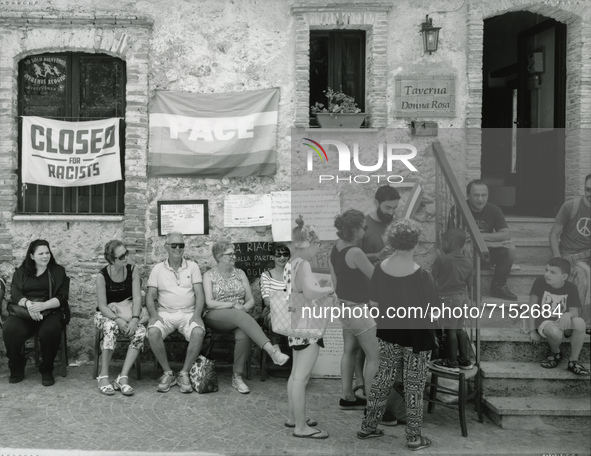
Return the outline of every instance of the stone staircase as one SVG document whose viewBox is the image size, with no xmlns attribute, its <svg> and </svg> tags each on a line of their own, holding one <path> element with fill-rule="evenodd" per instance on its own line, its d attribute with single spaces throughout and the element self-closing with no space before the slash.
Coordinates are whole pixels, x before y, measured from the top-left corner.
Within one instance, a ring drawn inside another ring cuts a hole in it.
<svg viewBox="0 0 591 456">
<path fill-rule="evenodd" d="M 570 347 L 566 342 L 560 348 L 566 356 L 555 369 L 544 369 L 539 365 L 550 347 L 544 342 L 536 346 L 530 343 L 526 323 L 521 318 L 511 319 L 508 314 L 508 303 L 501 309 L 502 300 L 488 296 L 493 272 L 485 269 L 482 273 L 483 302 L 489 303 L 484 318 L 480 320 L 481 332 L 481 369 L 483 380 L 483 397 L 485 413 L 498 425 L 504 428 L 541 429 L 548 425 L 567 427 L 573 429 L 588 429 L 591 422 L 591 382 L 589 376 L 577 376 L 566 370 Z M 506 217 L 517 248 L 516 264 L 521 265 L 521 270 L 512 272 L 508 282 L 510 289 L 518 295 L 517 304 L 527 303 L 531 287 L 535 278 L 543 274 L 545 264 L 551 255 L 548 243 L 548 235 L 554 219 L 530 217 Z M 579 360 L 588 368 L 590 359 L 590 340 L 588 334 Z"/>
</svg>

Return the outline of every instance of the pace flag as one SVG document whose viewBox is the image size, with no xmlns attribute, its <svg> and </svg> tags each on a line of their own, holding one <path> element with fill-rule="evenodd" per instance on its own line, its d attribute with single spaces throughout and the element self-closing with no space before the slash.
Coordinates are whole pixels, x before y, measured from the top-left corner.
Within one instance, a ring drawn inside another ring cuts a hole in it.
<svg viewBox="0 0 591 456">
<path fill-rule="evenodd" d="M 119 139 L 119 118 L 90 121 L 69 122 L 25 115 L 22 119 L 22 182 L 27 183 L 59 187 L 73 187 L 100 184 L 122 180 Z"/>
<path fill-rule="evenodd" d="M 237 93 L 207 94 L 198 94 L 163 91 L 156 91 L 150 106 L 150 146 L 148 174 L 153 177 L 191 177 L 208 178 L 266 176 L 276 174 L 276 143 L 279 96 L 279 88 Z"/>
</svg>

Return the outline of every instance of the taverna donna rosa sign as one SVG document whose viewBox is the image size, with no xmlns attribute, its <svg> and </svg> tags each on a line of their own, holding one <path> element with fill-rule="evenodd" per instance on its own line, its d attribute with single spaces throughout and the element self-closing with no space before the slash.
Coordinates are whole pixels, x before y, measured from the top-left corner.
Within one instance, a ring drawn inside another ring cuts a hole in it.
<svg viewBox="0 0 591 456">
<path fill-rule="evenodd" d="M 450 75 L 420 76 L 408 76 L 400 75 L 396 77 L 395 85 L 396 99 L 396 113 L 397 117 L 409 118 L 430 117 L 455 117 L 455 76 Z"/>
</svg>

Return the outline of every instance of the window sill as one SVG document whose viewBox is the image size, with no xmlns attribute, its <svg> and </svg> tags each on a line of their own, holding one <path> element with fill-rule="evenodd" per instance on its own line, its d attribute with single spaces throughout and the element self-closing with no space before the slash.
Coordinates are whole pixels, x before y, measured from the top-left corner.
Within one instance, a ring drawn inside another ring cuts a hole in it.
<svg viewBox="0 0 591 456">
<path fill-rule="evenodd" d="M 332 133 L 337 132 L 343 133 L 347 132 L 364 133 L 375 133 L 380 130 L 377 128 L 330 128 L 310 127 L 306 127 L 304 131 L 315 131 L 315 132 L 319 131 L 328 132 Z"/>
<path fill-rule="evenodd" d="M 123 222 L 123 215 L 58 215 L 44 214 L 36 215 L 30 214 L 32 215 L 14 215 L 12 219 L 14 221 L 51 222 Z"/>
</svg>

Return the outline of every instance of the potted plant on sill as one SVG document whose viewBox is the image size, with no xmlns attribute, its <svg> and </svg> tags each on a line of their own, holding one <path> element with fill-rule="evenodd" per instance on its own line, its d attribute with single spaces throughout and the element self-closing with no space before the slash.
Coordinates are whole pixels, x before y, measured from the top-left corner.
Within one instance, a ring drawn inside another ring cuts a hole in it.
<svg viewBox="0 0 591 456">
<path fill-rule="evenodd" d="M 362 113 L 355 102 L 354 97 L 348 95 L 341 91 L 336 92 L 329 88 L 324 92 L 328 100 L 328 105 L 326 108 L 323 103 L 316 102 L 311 108 L 311 113 L 315 115 L 318 123 L 321 128 L 360 128 L 365 118 L 365 113 Z"/>
</svg>

